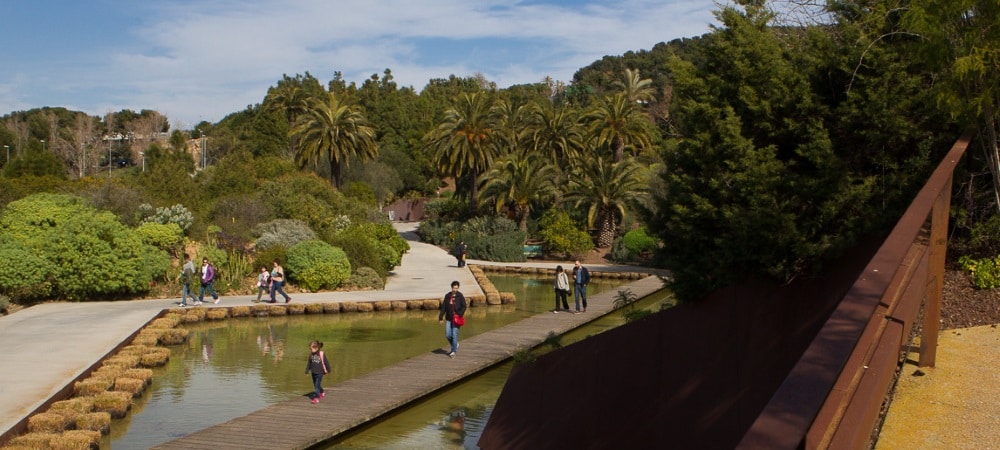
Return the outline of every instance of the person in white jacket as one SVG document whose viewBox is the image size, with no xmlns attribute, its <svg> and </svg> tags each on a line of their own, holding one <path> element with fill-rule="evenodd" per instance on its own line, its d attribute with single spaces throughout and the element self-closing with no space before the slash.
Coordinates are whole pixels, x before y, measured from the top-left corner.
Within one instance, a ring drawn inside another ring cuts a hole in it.
<svg viewBox="0 0 1000 450">
<path fill-rule="evenodd" d="M 556 272 L 554 288 L 555 294 L 555 308 L 552 313 L 557 313 L 560 309 L 560 300 L 562 305 L 562 310 L 569 310 L 568 301 L 568 296 L 570 289 L 568 277 L 562 266 L 560 265 L 556 267 Z"/>
</svg>

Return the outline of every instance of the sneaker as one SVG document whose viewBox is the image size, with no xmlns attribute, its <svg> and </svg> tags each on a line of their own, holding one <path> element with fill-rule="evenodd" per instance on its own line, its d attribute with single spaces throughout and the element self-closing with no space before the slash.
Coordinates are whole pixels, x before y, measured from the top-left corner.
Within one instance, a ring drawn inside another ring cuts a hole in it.
<svg viewBox="0 0 1000 450">
<path fill-rule="evenodd" d="M 216 298 L 213 303 L 215 304 L 219 304 L 220 300 L 219 298 Z"/>
<path fill-rule="evenodd" d="M 311 401 L 311 403 L 315 404 L 319 403 L 319 398 L 313 398 Z"/>
<path fill-rule="evenodd" d="M 460 347 L 460 343 L 456 343 L 456 350 Z"/>
<path fill-rule="evenodd" d="M 291 299 L 289 296 L 288 299 L 287 297 L 285 301 L 286 305 L 288 303 L 290 303 Z"/>
<path fill-rule="evenodd" d="M 189 306 L 185 303 L 181 303 L 177 305 L 182 308 L 184 307 L 186 307 Z"/>
<path fill-rule="evenodd" d="M 448 356 L 451 358 L 454 358 L 456 356 L 456 352 L 450 352 Z"/>
<path fill-rule="evenodd" d="M 322 391 L 320 394 L 320 398 L 325 398 L 325 391 Z"/>
<path fill-rule="evenodd" d="M 553 314 L 557 314 L 558 312 L 557 310 L 553 310 L 552 312 Z"/>
<path fill-rule="evenodd" d="M 197 301 L 193 303 L 194 306 L 198 306 L 203 304 L 203 302 L 201 301 Z"/>
</svg>

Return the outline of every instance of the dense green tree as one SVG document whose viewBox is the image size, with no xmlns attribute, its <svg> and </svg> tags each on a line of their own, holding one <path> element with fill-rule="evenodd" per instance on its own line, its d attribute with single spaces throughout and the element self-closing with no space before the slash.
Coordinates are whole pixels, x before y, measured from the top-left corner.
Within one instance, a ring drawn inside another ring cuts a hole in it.
<svg viewBox="0 0 1000 450">
<path fill-rule="evenodd" d="M 554 166 L 561 169 L 579 156 L 583 147 L 584 131 L 580 124 L 577 109 L 570 107 L 558 107 L 547 102 L 543 104 L 537 104 L 532 108 L 527 129 L 532 147 L 536 151 L 546 155 Z"/>
<path fill-rule="evenodd" d="M 375 138 L 375 129 L 369 125 L 365 116 L 357 106 L 341 102 L 334 93 L 329 93 L 324 98 L 311 102 L 302 120 L 291 132 L 301 140 L 300 149 L 296 156 L 297 163 L 303 167 L 311 165 L 315 167 L 324 162 L 329 164 L 331 184 L 339 189 L 343 180 L 342 169 L 353 159 L 364 161 L 374 158 L 378 152 L 377 142 Z"/>
</svg>

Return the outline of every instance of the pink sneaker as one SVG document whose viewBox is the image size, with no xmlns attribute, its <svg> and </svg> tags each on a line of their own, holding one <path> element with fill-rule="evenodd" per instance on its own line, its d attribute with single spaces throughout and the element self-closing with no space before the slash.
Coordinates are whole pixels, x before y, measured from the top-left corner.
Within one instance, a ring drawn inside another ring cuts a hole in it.
<svg viewBox="0 0 1000 450">
<path fill-rule="evenodd" d="M 313 398 L 311 401 L 311 403 L 315 404 L 319 403 L 319 398 Z"/>
<path fill-rule="evenodd" d="M 322 393 L 321 391 L 320 398 L 325 398 L 325 391 L 323 391 Z"/>
</svg>

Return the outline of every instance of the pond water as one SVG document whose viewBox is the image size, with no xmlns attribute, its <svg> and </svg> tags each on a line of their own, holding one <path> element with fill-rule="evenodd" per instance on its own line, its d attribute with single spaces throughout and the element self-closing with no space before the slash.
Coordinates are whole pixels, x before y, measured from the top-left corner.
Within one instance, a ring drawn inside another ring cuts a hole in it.
<svg viewBox="0 0 1000 450">
<path fill-rule="evenodd" d="M 152 386 L 136 403 L 126 418 L 113 421 L 111 434 L 103 439 L 102 448 L 147 448 L 307 393 L 311 388 L 311 378 L 303 373 L 311 339 L 323 341 L 334 372 L 323 381 L 326 387 L 447 345 L 435 311 L 395 311 L 391 312 L 307 315 L 266 318 L 242 318 L 185 325 L 191 332 L 188 342 L 172 348 L 171 361 L 164 367 L 155 369 Z M 512 366 L 508 363 L 486 372 L 328 447 L 334 448 L 473 448 Z M 548 278 L 491 275 L 491 279 L 501 292 L 515 292 L 517 304 L 469 308 L 469 325 L 462 330 L 462 339 L 467 338 L 551 309 L 555 303 Z M 621 324 L 618 314 L 612 314 L 564 337 L 563 345 Z M 624 281 L 595 279 L 588 293 L 593 294 L 619 287 Z"/>
</svg>

